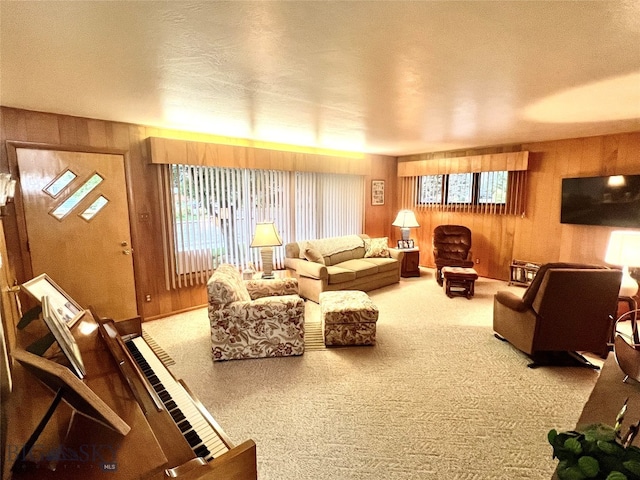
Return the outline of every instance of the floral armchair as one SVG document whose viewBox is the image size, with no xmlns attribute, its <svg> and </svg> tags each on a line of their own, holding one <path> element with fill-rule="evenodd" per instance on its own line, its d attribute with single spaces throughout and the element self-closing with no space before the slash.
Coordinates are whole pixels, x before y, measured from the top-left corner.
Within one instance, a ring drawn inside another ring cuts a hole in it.
<svg viewBox="0 0 640 480">
<path fill-rule="evenodd" d="M 238 359 L 302 355 L 304 351 L 304 301 L 298 294 L 298 284 L 296 279 L 292 278 L 261 280 L 242 280 L 240 273 L 233 265 L 223 264 L 218 267 L 207 283 L 208 299 L 208 312 L 211 328 L 212 355 L 214 361 Z"/>
</svg>

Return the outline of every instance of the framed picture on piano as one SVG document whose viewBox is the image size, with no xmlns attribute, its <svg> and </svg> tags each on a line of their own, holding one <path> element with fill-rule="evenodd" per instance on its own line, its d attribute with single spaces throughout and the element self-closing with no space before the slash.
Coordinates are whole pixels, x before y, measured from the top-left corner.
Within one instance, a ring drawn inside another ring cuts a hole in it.
<svg viewBox="0 0 640 480">
<path fill-rule="evenodd" d="M 42 315 L 45 323 L 53 335 L 59 346 L 69 362 L 71 366 L 71 370 L 75 373 L 78 378 L 82 379 L 86 373 L 85 367 L 82 358 L 78 345 L 67 324 L 52 307 L 48 295 L 42 298 Z"/>
<path fill-rule="evenodd" d="M 44 273 L 22 284 L 21 288 L 28 294 L 41 304 L 44 296 L 49 297 L 50 306 L 67 325 L 70 329 L 84 313 L 84 311 L 77 302 L 58 285 L 45 273 Z"/>
</svg>

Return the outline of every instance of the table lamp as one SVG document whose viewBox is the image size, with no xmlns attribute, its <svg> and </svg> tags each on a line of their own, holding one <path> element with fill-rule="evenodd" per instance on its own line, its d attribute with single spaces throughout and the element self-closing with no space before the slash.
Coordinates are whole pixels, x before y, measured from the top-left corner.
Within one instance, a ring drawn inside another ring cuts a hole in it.
<svg viewBox="0 0 640 480">
<path fill-rule="evenodd" d="M 400 227 L 403 241 L 409 240 L 410 228 L 416 228 L 420 226 L 417 221 L 413 211 L 409 210 L 400 210 L 398 213 L 396 218 L 392 224 L 394 226 Z"/>
<path fill-rule="evenodd" d="M 624 297 L 634 297 L 638 290 L 638 283 L 630 276 L 629 267 L 640 267 L 640 231 L 622 230 L 611 232 L 604 262 L 614 265 L 623 267 L 623 276 L 619 296 Z"/>
<path fill-rule="evenodd" d="M 256 226 L 255 232 L 250 246 L 253 248 L 256 247 L 261 247 L 261 254 L 263 269 L 263 273 L 262 278 L 274 278 L 273 271 L 273 246 L 278 246 L 282 245 L 282 241 L 273 222 L 258 222 Z"/>
</svg>

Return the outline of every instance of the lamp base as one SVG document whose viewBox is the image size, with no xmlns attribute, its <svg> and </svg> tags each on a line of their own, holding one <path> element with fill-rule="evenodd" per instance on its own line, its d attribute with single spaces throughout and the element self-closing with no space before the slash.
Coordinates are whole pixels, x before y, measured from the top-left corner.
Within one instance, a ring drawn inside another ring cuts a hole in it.
<svg viewBox="0 0 640 480">
<path fill-rule="evenodd" d="M 410 239 L 410 228 L 401 228 L 401 239 L 404 241 L 406 241 Z"/>
<path fill-rule="evenodd" d="M 619 296 L 624 297 L 634 297 L 638 291 L 638 284 L 634 278 L 630 274 L 628 267 L 623 267 L 623 275 L 619 293 Z"/>
<path fill-rule="evenodd" d="M 263 269 L 263 273 L 262 278 L 273 278 L 273 247 L 261 247 L 261 256 Z"/>
</svg>

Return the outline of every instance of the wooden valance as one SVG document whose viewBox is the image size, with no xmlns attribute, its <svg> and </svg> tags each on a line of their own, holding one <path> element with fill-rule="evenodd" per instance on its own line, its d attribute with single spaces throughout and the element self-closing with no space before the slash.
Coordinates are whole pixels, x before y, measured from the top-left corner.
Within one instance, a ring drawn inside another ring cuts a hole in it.
<svg viewBox="0 0 640 480">
<path fill-rule="evenodd" d="M 519 171 L 528 169 L 528 163 L 529 151 L 522 151 L 518 152 L 501 153 L 471 156 L 409 161 L 398 161 L 398 177 L 404 177 L 459 173 L 470 173 L 489 171 Z"/>
<path fill-rule="evenodd" d="M 291 151 L 276 150 L 239 145 L 232 145 L 188 140 L 157 137 L 148 137 L 151 155 L 151 164 L 175 164 L 239 168 L 330 173 L 361 175 L 367 175 L 371 170 L 371 156 L 363 154 L 355 154 L 351 157 Z"/>
</svg>

